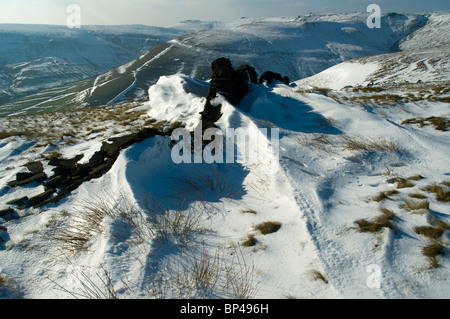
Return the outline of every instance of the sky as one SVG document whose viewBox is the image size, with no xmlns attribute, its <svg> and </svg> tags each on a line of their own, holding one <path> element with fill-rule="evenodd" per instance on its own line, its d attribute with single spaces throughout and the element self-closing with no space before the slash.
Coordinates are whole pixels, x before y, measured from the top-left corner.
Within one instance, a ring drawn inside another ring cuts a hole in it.
<svg viewBox="0 0 450 319">
<path fill-rule="evenodd" d="M 293 17 L 307 14 L 311 12 L 332 13 L 355 12 L 365 12 L 368 5 L 373 3 L 379 5 L 382 12 L 392 12 L 435 11 L 450 10 L 450 0 L 444 0 L 335 0 L 196 0 L 0 0 L 0 23 L 52 24 L 66 25 L 68 21 L 79 21 L 81 25 L 93 25 L 142 24 L 146 25 L 167 27 L 185 20 L 222 21 L 228 21 L 245 17 L 253 18 L 257 17 L 278 16 Z M 74 5 L 79 9 L 74 10 Z"/>
</svg>

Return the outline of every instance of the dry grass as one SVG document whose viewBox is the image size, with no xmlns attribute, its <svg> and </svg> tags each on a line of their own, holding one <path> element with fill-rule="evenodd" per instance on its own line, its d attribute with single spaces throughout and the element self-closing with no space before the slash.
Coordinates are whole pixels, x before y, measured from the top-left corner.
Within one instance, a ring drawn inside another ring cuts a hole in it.
<svg viewBox="0 0 450 319">
<path fill-rule="evenodd" d="M 200 207 L 194 203 L 187 207 L 181 202 L 178 209 L 170 209 L 164 206 L 163 202 L 158 200 L 154 196 L 148 195 L 145 200 L 144 205 L 145 214 L 148 216 L 154 230 L 155 235 L 162 243 L 169 241 L 176 245 L 180 245 L 185 246 L 196 240 L 197 236 L 201 233 L 203 229 L 201 226 L 201 214 Z"/>
<path fill-rule="evenodd" d="M 433 239 L 438 240 L 446 230 L 450 230 L 450 226 L 446 223 L 440 220 L 436 219 L 431 223 L 435 225 L 433 226 L 423 226 L 415 227 L 414 230 L 417 234 Z"/>
<path fill-rule="evenodd" d="M 387 140 L 383 137 L 368 138 L 364 138 L 359 136 L 350 137 L 345 135 L 344 140 L 344 148 L 349 150 L 358 151 L 401 151 L 399 145 L 392 140 Z"/>
<path fill-rule="evenodd" d="M 407 180 L 418 181 L 423 179 L 424 177 L 422 175 L 416 174 L 418 175 L 414 175 L 407 178 Z"/>
<path fill-rule="evenodd" d="M 254 235 L 253 234 L 249 234 L 251 235 L 248 235 L 246 240 L 241 243 L 242 246 L 247 247 L 251 247 L 256 245 L 257 243 L 257 241 Z"/>
<path fill-rule="evenodd" d="M 428 212 L 430 203 L 428 200 L 418 201 L 420 200 L 404 200 L 404 204 L 400 204 L 400 208 L 406 209 L 411 211 L 419 213 L 423 213 Z"/>
<path fill-rule="evenodd" d="M 276 232 L 281 228 L 281 223 L 277 222 L 264 222 L 255 226 L 254 228 L 259 231 L 264 235 Z"/>
<path fill-rule="evenodd" d="M 118 299 L 118 295 L 111 277 L 110 273 L 102 267 L 102 275 L 98 271 L 95 276 L 92 278 L 84 271 L 79 267 L 73 267 L 74 272 L 71 274 L 74 288 L 71 290 L 57 283 L 56 281 L 52 280 L 52 282 L 56 285 L 57 289 L 67 293 L 77 299 L 92 299 L 90 300 L 99 299 Z"/>
<path fill-rule="evenodd" d="M 426 187 L 425 190 L 431 193 L 435 194 L 436 200 L 444 202 L 449 202 L 450 200 L 450 190 L 445 190 L 442 186 L 435 184 L 433 184 Z"/>
<path fill-rule="evenodd" d="M 177 177 L 172 179 L 172 186 L 175 193 L 174 197 L 181 197 L 186 198 L 188 197 L 203 200 L 217 201 L 223 198 L 233 199 L 240 195 L 244 192 L 241 185 L 230 179 L 228 176 L 216 169 L 211 168 L 211 169 L 205 171 L 197 170 L 192 170 L 188 176 L 182 177 Z"/>
<path fill-rule="evenodd" d="M 104 221 L 108 218 L 119 221 L 123 228 L 116 227 L 113 236 L 121 240 L 129 239 L 132 233 L 132 240 L 142 242 L 154 237 L 154 232 L 144 213 L 137 207 L 133 205 L 123 197 L 114 197 L 107 195 L 106 197 L 91 200 L 87 200 L 70 214 L 70 222 L 57 228 L 52 236 L 53 241 L 61 248 L 65 251 L 76 253 L 88 250 L 91 242 L 102 234 L 105 226 Z"/>
<path fill-rule="evenodd" d="M 389 191 L 379 192 L 376 196 L 372 197 L 373 202 L 374 201 L 379 202 L 385 199 L 387 199 L 391 196 L 399 193 L 398 192 L 397 190 L 387 190 Z"/>
<path fill-rule="evenodd" d="M 420 193 L 412 193 L 408 195 L 410 197 L 416 199 L 425 199 L 428 197 Z"/>
<path fill-rule="evenodd" d="M 423 118 L 421 117 L 408 119 L 401 122 L 402 125 L 409 124 L 416 124 L 420 127 L 428 126 L 429 125 L 433 125 L 436 130 L 444 131 L 444 132 L 449 130 L 450 126 L 450 119 L 449 119 L 445 117 L 439 117 L 431 116 L 433 117 Z"/>
<path fill-rule="evenodd" d="M 197 298 L 208 299 L 212 298 L 241 299 L 249 299 L 254 298 L 259 289 L 259 283 L 255 281 L 256 277 L 255 269 L 253 265 L 248 265 L 240 248 L 235 247 L 230 251 L 224 251 L 218 248 L 215 251 L 211 256 L 203 245 L 203 249 L 199 252 L 195 250 L 186 250 L 182 255 L 180 259 L 170 261 L 170 265 L 157 274 L 151 276 L 156 279 L 152 282 L 149 293 L 154 297 L 168 299 L 190 299 Z"/>
<path fill-rule="evenodd" d="M 433 268 L 438 268 L 439 264 L 437 258 L 438 255 L 442 255 L 444 250 L 444 246 L 442 244 L 435 242 L 432 243 L 422 248 L 422 254 L 427 257 L 428 257 L 430 263 L 430 267 Z"/>
<path fill-rule="evenodd" d="M 397 188 L 400 189 L 405 188 L 409 188 L 414 187 L 414 184 L 406 179 L 402 178 L 397 178 Z"/>
<path fill-rule="evenodd" d="M 415 227 L 414 230 L 417 234 L 422 235 L 429 238 L 435 239 L 439 239 L 441 236 L 443 232 L 443 230 L 429 226 L 418 226 L 420 227 Z"/>
<path fill-rule="evenodd" d="M 450 181 L 443 181 L 439 183 L 442 185 L 448 187 L 450 187 Z"/>
<path fill-rule="evenodd" d="M 294 139 L 298 144 L 304 147 L 313 148 L 321 150 L 326 150 L 327 146 L 331 144 L 331 142 L 329 136 L 325 134 L 317 133 L 311 133 L 309 134 L 303 134 L 299 136 Z M 325 125 L 330 125 L 329 123 Z"/>
<path fill-rule="evenodd" d="M 395 218 L 395 214 L 391 211 L 387 209 L 381 209 L 382 214 L 378 216 L 372 221 L 368 221 L 364 219 L 363 219 L 356 221 L 357 225 L 359 226 L 359 230 L 362 232 L 369 232 L 373 233 L 378 232 L 384 228 L 388 228 L 393 229 L 393 227 L 392 220 Z"/>
<path fill-rule="evenodd" d="M 320 280 L 327 284 L 329 283 L 327 278 L 326 278 L 324 274 L 317 270 L 312 270 L 310 273 L 314 281 L 315 280 Z"/>
<path fill-rule="evenodd" d="M 7 277 L 1 274 L 0 275 L 0 299 L 18 298 L 22 298 L 23 293 L 21 288 L 15 280 Z"/>
<path fill-rule="evenodd" d="M 145 127 L 156 125 L 154 120 L 148 117 L 146 110 L 134 110 L 138 105 L 134 103 L 124 103 L 124 104 L 112 106 L 102 106 L 78 109 L 74 110 L 49 112 L 29 115 L 13 116 L 4 118 L 0 124 L 0 139 L 16 136 L 23 136 L 29 140 L 33 140 L 40 144 L 46 145 L 51 144 L 62 143 L 67 145 L 76 143 L 100 136 L 105 137 L 125 132 L 133 132 Z M 165 123 L 165 125 L 170 127 L 171 123 Z"/>
</svg>

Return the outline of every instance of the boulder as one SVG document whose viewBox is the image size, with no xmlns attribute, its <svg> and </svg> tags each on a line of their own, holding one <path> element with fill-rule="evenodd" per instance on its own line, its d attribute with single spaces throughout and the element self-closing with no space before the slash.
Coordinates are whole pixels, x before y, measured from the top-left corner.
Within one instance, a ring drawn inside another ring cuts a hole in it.
<svg viewBox="0 0 450 319">
<path fill-rule="evenodd" d="M 66 177 L 68 176 L 60 175 L 54 175 L 54 176 L 44 183 L 43 185 L 45 188 L 46 189 L 50 189 L 64 186 L 64 185 L 68 178 Z"/>
<path fill-rule="evenodd" d="M 0 218 L 7 219 L 12 219 L 18 216 L 16 211 L 15 210 L 11 208 L 7 208 L 7 209 L 0 210 Z"/>
<path fill-rule="evenodd" d="M 201 113 L 202 117 L 203 130 L 215 126 L 215 122 L 221 117 L 221 106 L 214 106 L 211 102 L 218 94 L 223 95 L 232 105 L 237 105 L 240 101 L 249 91 L 249 87 L 250 83 L 255 83 L 257 77 L 254 68 L 247 65 L 243 65 L 236 70 L 232 67 L 231 61 L 227 58 L 218 58 L 211 65 L 212 72 L 209 91 L 204 109 Z"/>
<path fill-rule="evenodd" d="M 32 177 L 37 174 L 34 174 L 30 172 L 20 172 L 16 174 L 16 181 L 24 181 Z"/>
<path fill-rule="evenodd" d="M 210 101 L 220 94 L 224 95 L 231 104 L 235 105 L 249 92 L 249 80 L 255 80 L 256 73 L 253 68 L 247 65 L 242 66 L 236 70 L 232 67 L 231 61 L 227 58 L 219 58 L 212 63 L 212 74 L 210 84 L 210 89 L 207 98 Z"/>
<path fill-rule="evenodd" d="M 243 72 L 246 74 L 247 78 L 247 82 L 255 84 L 257 84 L 258 80 L 258 76 L 254 68 L 246 64 L 244 65 L 240 65 L 242 66 L 238 67 L 237 71 L 242 73 Z"/>
<path fill-rule="evenodd" d="M 10 201 L 5 204 L 9 205 L 13 205 L 20 206 L 25 205 L 29 203 L 29 198 L 27 196 L 23 196 L 25 197 L 18 198 Z"/>
<path fill-rule="evenodd" d="M 109 160 L 98 166 L 93 168 L 89 171 L 89 176 L 92 178 L 96 178 L 100 177 L 110 170 L 109 169 L 112 167 L 113 163 L 114 165 L 114 161 L 113 159 L 109 159 Z"/>
<path fill-rule="evenodd" d="M 47 176 L 43 171 L 42 173 L 36 174 L 24 180 L 16 180 L 8 182 L 7 186 L 8 185 L 10 187 L 22 186 L 28 184 L 32 182 L 40 182 L 44 181 L 47 177 Z"/>
<path fill-rule="evenodd" d="M 104 152 L 107 157 L 114 159 L 119 155 L 120 150 L 124 149 L 124 148 L 136 143 L 140 142 L 148 138 L 158 135 L 167 135 L 163 134 L 154 128 L 145 128 L 141 130 L 141 131 L 127 135 L 114 138 L 109 140 L 113 143 L 103 142 L 101 149 L 101 153 Z M 100 152 L 100 154 L 96 156 L 103 156 Z"/>
<path fill-rule="evenodd" d="M 265 71 L 261 76 L 258 81 L 259 84 L 263 84 L 261 83 L 267 82 L 267 84 L 271 84 L 272 82 L 277 81 L 281 82 L 289 86 L 290 80 L 287 76 L 283 77 L 282 76 L 281 74 L 270 71 Z"/>
<path fill-rule="evenodd" d="M 30 162 L 26 164 L 25 165 L 25 166 L 30 172 L 34 174 L 38 174 L 43 172 L 43 165 L 40 161 L 36 161 L 34 162 Z"/>
<path fill-rule="evenodd" d="M 89 168 L 95 167 L 100 165 L 104 163 L 105 162 L 105 158 L 109 157 L 109 155 L 106 151 L 102 150 L 95 152 L 88 162 L 84 165 L 78 168 L 80 169 L 73 174 L 76 175 L 87 175 Z M 110 147 L 109 145 L 111 144 L 107 143 L 103 143 L 105 144 L 109 144 L 104 146 L 106 148 L 105 149 Z M 114 152 L 114 150 L 111 151 Z"/>
<path fill-rule="evenodd" d="M 7 228 L 5 227 L 0 225 L 0 243 L 6 242 L 9 238 L 8 239 Z"/>
<path fill-rule="evenodd" d="M 72 169 L 76 167 L 76 164 L 85 156 L 82 154 L 78 154 L 80 155 L 76 155 L 74 158 L 70 159 L 59 158 L 51 159 L 48 164 L 52 166 L 60 167 L 63 168 Z"/>
<path fill-rule="evenodd" d="M 53 188 L 31 198 L 29 202 L 31 206 L 32 206 L 35 208 L 40 207 L 43 202 L 51 197 L 56 191 L 57 190 Z"/>
<path fill-rule="evenodd" d="M 119 154 L 120 150 L 138 141 L 139 141 L 139 134 L 137 133 L 133 133 L 128 135 L 119 137 L 116 139 L 111 143 L 104 142 L 101 147 L 101 151 L 105 152 L 109 158 L 116 158 Z"/>
</svg>

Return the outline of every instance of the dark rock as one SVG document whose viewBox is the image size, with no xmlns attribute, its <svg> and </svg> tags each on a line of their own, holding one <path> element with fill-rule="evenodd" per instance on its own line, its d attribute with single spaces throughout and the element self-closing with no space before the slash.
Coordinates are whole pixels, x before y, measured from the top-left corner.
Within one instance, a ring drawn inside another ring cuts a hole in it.
<svg viewBox="0 0 450 319">
<path fill-rule="evenodd" d="M 265 71 L 261 76 L 258 81 L 259 84 L 264 84 L 262 83 L 267 82 L 267 84 L 270 84 L 275 81 L 283 82 L 283 78 L 281 74 L 270 71 Z"/>
<path fill-rule="evenodd" d="M 54 173 L 54 175 L 59 175 L 68 176 L 80 166 L 77 164 L 80 159 L 84 157 L 84 155 L 80 154 L 71 159 L 56 158 L 49 161 L 49 165 L 54 166 L 56 167 L 52 170 Z"/>
<path fill-rule="evenodd" d="M 60 191 L 59 190 L 58 195 L 65 195 L 71 192 L 76 189 L 81 185 L 83 181 L 75 181 L 73 182 Z"/>
<path fill-rule="evenodd" d="M 80 160 L 85 156 L 82 154 L 80 154 L 71 159 L 56 158 L 49 161 L 49 165 L 54 166 L 55 166 L 67 169 L 72 169 L 76 168 L 76 164 L 77 164 L 79 160 Z"/>
<path fill-rule="evenodd" d="M 39 161 L 34 161 L 36 162 L 31 162 L 26 164 L 25 166 L 30 172 L 34 174 L 38 174 L 43 172 L 43 166 L 41 162 Z"/>
<path fill-rule="evenodd" d="M 251 67 L 245 65 L 241 67 L 241 69 L 236 71 L 232 66 L 231 61 L 226 58 L 219 58 L 212 63 L 212 74 L 210 84 L 210 89 L 207 98 L 210 101 L 220 94 L 224 95 L 230 103 L 236 105 L 248 93 L 249 87 L 248 83 L 249 77 L 253 78 L 256 73 Z"/>
<path fill-rule="evenodd" d="M 154 128 L 150 127 L 140 130 L 138 133 L 140 141 L 142 141 L 145 139 L 159 135 L 160 136 L 169 136 L 172 134 L 169 132 L 161 132 Z"/>
<path fill-rule="evenodd" d="M 52 188 L 54 189 L 50 189 L 38 195 L 31 198 L 30 199 L 30 205 L 36 208 L 42 205 L 40 205 L 40 204 L 51 197 L 56 191 L 56 189 Z"/>
<path fill-rule="evenodd" d="M 11 219 L 15 217 L 13 216 L 18 216 L 15 210 L 11 208 L 7 208 L 7 209 L 0 210 L 0 217 L 6 219 Z"/>
<path fill-rule="evenodd" d="M 254 82 L 256 73 L 252 67 L 246 65 L 242 66 L 237 70 L 233 68 L 230 60 L 226 58 L 219 58 L 214 61 L 211 66 L 212 70 L 212 74 L 210 83 L 210 87 L 204 109 L 201 113 L 202 117 L 203 130 L 215 126 L 215 122 L 221 117 L 221 107 L 212 105 L 211 102 L 218 94 L 223 95 L 232 105 L 237 105 L 240 101 L 249 91 L 249 83 Z"/>
<path fill-rule="evenodd" d="M 9 182 L 7 185 L 10 187 L 22 186 L 28 184 L 32 182 L 40 182 L 44 181 L 47 177 L 47 176 L 43 171 L 42 173 L 36 174 L 27 179 L 20 181 L 17 180 Z"/>
<path fill-rule="evenodd" d="M 1 243 L 5 242 L 9 240 L 9 237 L 7 233 L 7 228 L 3 226 L 0 225 L 0 243 Z M 2 244 L 0 247 L 1 248 L 3 249 L 4 247 Z M 1 285 L 0 287 L 1 289 Z"/>
<path fill-rule="evenodd" d="M 67 180 L 67 176 L 63 175 L 55 175 L 46 182 L 42 185 L 47 189 L 49 189 L 63 186 Z"/>
<path fill-rule="evenodd" d="M 245 72 L 247 76 L 247 81 L 254 84 L 257 84 L 258 80 L 258 76 L 254 68 L 248 65 L 242 65 L 236 70 L 239 72 Z"/>
<path fill-rule="evenodd" d="M 105 142 L 102 144 L 101 151 L 105 152 L 109 158 L 116 159 L 119 154 L 120 150 L 121 150 L 135 143 L 141 142 L 145 139 L 158 135 L 165 135 L 154 128 L 145 128 L 141 130 L 141 131 L 127 135 L 118 137 L 110 140 L 112 143 Z M 103 154 L 96 155 L 100 157 Z M 90 166 L 93 167 L 93 165 Z"/>
<path fill-rule="evenodd" d="M 29 198 L 26 196 L 20 198 L 7 202 L 7 205 L 14 205 L 21 206 L 29 203 Z"/>
<path fill-rule="evenodd" d="M 28 172 L 20 172 L 16 174 L 16 181 L 23 181 L 28 179 L 37 174 L 35 174 Z"/>
<path fill-rule="evenodd" d="M 46 199 L 33 207 L 38 208 L 46 205 L 52 203 L 57 203 L 68 193 L 59 193 L 59 194 L 49 197 L 51 198 Z"/>
<path fill-rule="evenodd" d="M 139 140 L 139 135 L 138 133 L 135 133 L 124 136 L 121 136 L 111 143 L 104 142 L 101 147 L 101 151 L 105 152 L 110 158 L 115 158 L 118 156 L 121 149 L 130 145 L 131 145 Z"/>
<path fill-rule="evenodd" d="M 93 178 L 97 178 L 102 176 L 103 175 L 107 172 L 108 172 L 114 163 L 114 160 L 110 159 L 104 163 L 94 168 L 93 168 L 89 171 L 89 175 Z"/>
<path fill-rule="evenodd" d="M 99 151 L 95 152 L 91 158 L 90 159 L 88 163 L 87 163 L 78 169 L 80 170 L 74 173 L 77 175 L 86 175 L 88 170 L 82 168 L 90 168 L 98 166 L 105 162 L 105 158 L 110 156 L 109 155 L 108 153 L 102 150 Z M 105 146 L 106 149 L 109 146 Z"/>
</svg>

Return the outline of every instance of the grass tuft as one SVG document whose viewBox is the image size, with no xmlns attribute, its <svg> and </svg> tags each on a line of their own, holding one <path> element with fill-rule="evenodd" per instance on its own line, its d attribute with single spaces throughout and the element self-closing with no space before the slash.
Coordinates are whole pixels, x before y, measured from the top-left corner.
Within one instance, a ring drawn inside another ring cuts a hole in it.
<svg viewBox="0 0 450 319">
<path fill-rule="evenodd" d="M 425 188 L 425 190 L 431 193 L 434 193 L 436 197 L 436 200 L 444 202 L 449 202 L 450 200 L 450 190 L 445 190 L 443 187 L 436 184 L 433 184 Z"/>
<path fill-rule="evenodd" d="M 248 235 L 247 239 L 241 243 L 242 246 L 247 247 L 251 247 L 256 245 L 257 243 L 257 241 L 254 235 L 250 234 L 251 235 Z"/>
<path fill-rule="evenodd" d="M 422 235 L 429 238 L 434 239 L 439 239 L 441 236 L 444 230 L 430 226 L 417 226 L 419 227 L 415 227 L 414 230 L 417 234 Z"/>
<path fill-rule="evenodd" d="M 379 202 L 383 200 L 388 198 L 393 195 L 398 194 L 398 191 L 396 190 L 389 190 L 387 191 L 378 193 L 378 194 L 371 199 L 374 201 Z"/>
<path fill-rule="evenodd" d="M 409 194 L 409 197 L 417 199 L 424 199 L 428 198 L 424 195 L 420 193 L 413 193 Z"/>
<path fill-rule="evenodd" d="M 344 148 L 349 150 L 358 151 L 401 151 L 399 145 L 392 140 L 387 140 L 383 137 L 369 138 L 364 138 L 360 136 L 351 137 L 347 136 L 344 139 Z"/>
<path fill-rule="evenodd" d="M 395 217 L 395 214 L 391 211 L 385 208 L 381 209 L 382 214 L 381 215 L 376 217 L 373 221 L 368 221 L 364 219 L 363 219 L 356 221 L 357 225 L 358 225 L 361 232 L 369 232 L 374 233 L 378 232 L 382 229 L 384 228 L 388 228 L 393 229 L 393 226 L 392 221 Z"/>
<path fill-rule="evenodd" d="M 240 213 L 247 214 L 257 214 L 257 212 L 253 209 L 244 209 L 240 211 L 242 212 Z"/>
<path fill-rule="evenodd" d="M 406 179 L 402 178 L 397 178 L 397 188 L 400 189 L 405 188 L 409 188 L 414 187 L 414 184 Z"/>
<path fill-rule="evenodd" d="M 277 222 L 265 222 L 255 226 L 255 229 L 259 231 L 264 235 L 276 232 L 281 228 L 281 223 Z"/>
<path fill-rule="evenodd" d="M 413 200 L 405 200 L 403 204 L 400 205 L 400 208 L 408 209 L 408 210 L 421 213 L 427 212 L 429 209 L 430 202 L 426 200 L 421 201 Z"/>
<path fill-rule="evenodd" d="M 327 278 L 326 278 L 324 274 L 317 270 L 312 270 L 310 273 L 314 281 L 315 280 L 320 280 L 327 284 L 329 283 Z"/>
</svg>

